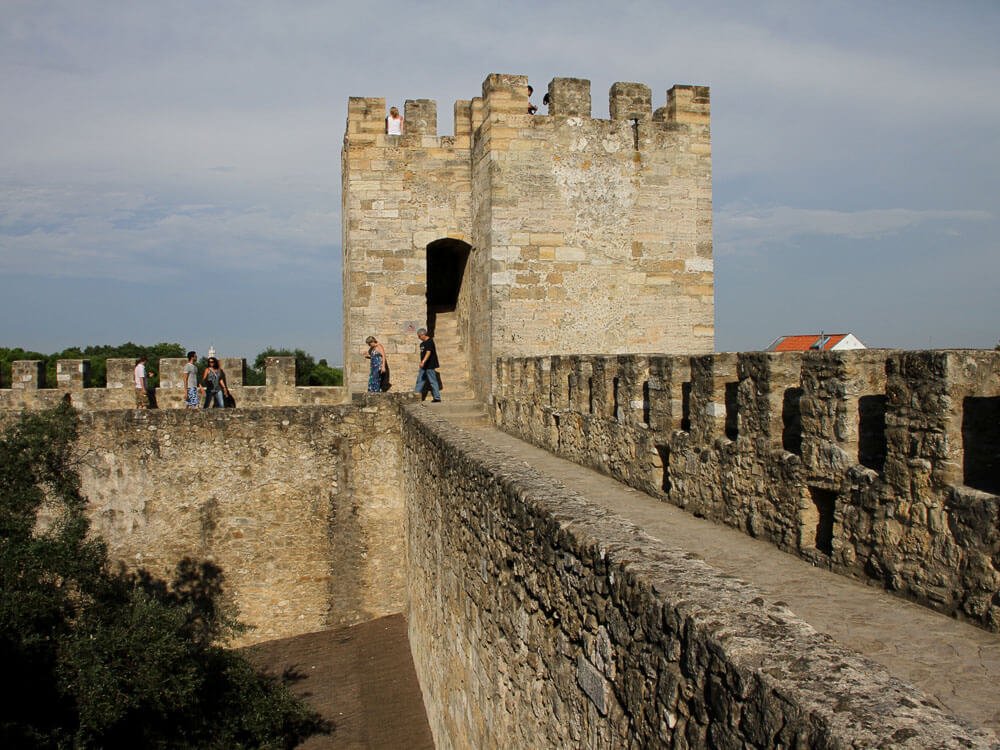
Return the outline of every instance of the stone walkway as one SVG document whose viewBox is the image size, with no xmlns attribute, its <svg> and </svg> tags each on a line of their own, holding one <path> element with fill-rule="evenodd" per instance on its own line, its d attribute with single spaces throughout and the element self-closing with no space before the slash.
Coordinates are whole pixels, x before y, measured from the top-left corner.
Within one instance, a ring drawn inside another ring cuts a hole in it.
<svg viewBox="0 0 1000 750">
<path fill-rule="evenodd" d="M 949 712 L 978 727 L 1000 732 L 1000 636 L 934 612 L 857 581 L 826 571 L 730 528 L 701 519 L 626 486 L 602 474 L 560 458 L 493 428 L 484 417 L 477 417 L 479 407 L 467 403 L 427 405 L 455 423 L 498 452 L 525 463 L 573 491 L 635 523 L 664 543 L 695 554 L 717 569 L 753 584 L 770 600 L 786 604 L 796 615 L 843 645 L 884 665 L 894 676 L 935 697 Z"/>
</svg>

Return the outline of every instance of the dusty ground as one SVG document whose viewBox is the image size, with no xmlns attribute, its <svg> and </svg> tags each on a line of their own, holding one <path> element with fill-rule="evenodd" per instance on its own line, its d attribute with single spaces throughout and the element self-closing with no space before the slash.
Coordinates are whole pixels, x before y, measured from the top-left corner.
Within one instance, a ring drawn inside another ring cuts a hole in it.
<svg viewBox="0 0 1000 750">
<path fill-rule="evenodd" d="M 326 718 L 337 725 L 332 735 L 314 737 L 301 745 L 302 750 L 339 750 L 367 748 L 400 748 L 433 750 L 433 744 L 408 644 L 406 622 L 402 615 L 393 615 L 347 628 L 320 632 L 262 643 L 246 651 L 252 660 L 269 671 L 279 673 L 287 667 L 293 667 L 305 677 L 292 688 Z"/>
</svg>

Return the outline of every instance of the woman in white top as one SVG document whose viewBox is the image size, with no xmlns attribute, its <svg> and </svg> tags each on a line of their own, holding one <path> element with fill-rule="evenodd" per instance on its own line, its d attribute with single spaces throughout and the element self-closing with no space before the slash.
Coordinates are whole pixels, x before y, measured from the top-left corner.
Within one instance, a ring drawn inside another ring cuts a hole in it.
<svg viewBox="0 0 1000 750">
<path fill-rule="evenodd" d="M 398 108 L 394 106 L 390 108 L 389 114 L 386 118 L 386 133 L 390 135 L 401 135 L 403 127 L 403 118 L 399 113 Z"/>
</svg>

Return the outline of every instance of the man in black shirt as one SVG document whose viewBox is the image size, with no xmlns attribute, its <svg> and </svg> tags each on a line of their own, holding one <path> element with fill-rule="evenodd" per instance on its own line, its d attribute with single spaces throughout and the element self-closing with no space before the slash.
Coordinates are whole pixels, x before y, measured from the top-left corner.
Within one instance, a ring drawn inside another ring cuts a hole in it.
<svg viewBox="0 0 1000 750">
<path fill-rule="evenodd" d="M 436 371 L 439 366 L 435 345 L 432 338 L 428 335 L 426 329 L 422 328 L 416 332 L 421 341 L 420 348 L 420 364 L 414 391 L 418 393 L 423 393 L 425 384 L 429 384 L 434 402 L 441 402 L 440 387 Z"/>
</svg>

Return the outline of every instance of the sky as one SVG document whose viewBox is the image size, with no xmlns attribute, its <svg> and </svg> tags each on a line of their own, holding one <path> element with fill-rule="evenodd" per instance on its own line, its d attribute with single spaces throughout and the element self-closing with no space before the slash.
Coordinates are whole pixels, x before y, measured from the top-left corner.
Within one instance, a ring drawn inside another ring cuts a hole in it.
<svg viewBox="0 0 1000 750">
<path fill-rule="evenodd" d="M 709 85 L 712 104 L 717 351 L 764 349 L 779 334 L 852 332 L 869 346 L 909 348 L 994 347 L 1000 335 L 1000 4 L 994 0 L 787 2 L 476 2 L 339 2 L 238 0 L 0 0 L 0 345 L 49 352 L 91 344 L 179 342 L 183 347 L 251 358 L 268 346 L 300 348 L 335 365 L 342 362 L 340 160 L 348 96 L 384 96 L 389 104 L 422 97 L 438 100 L 439 134 L 451 134 L 453 101 L 477 96 L 488 73 L 527 74 L 539 97 L 553 77 L 590 78 L 595 117 L 608 117 L 606 92 L 616 80 L 646 83 L 658 108 L 673 84 Z"/>
</svg>

